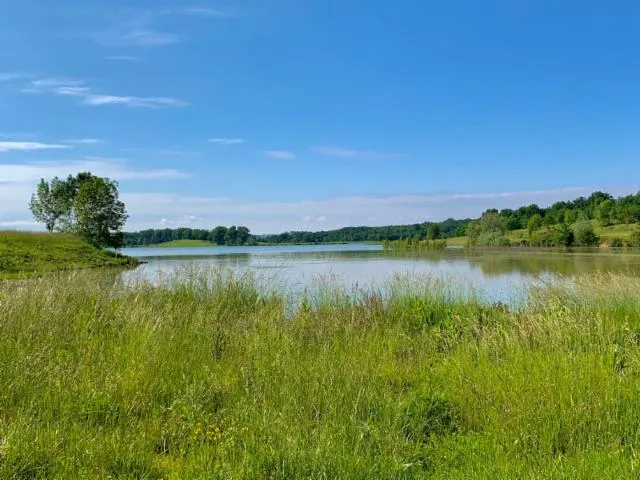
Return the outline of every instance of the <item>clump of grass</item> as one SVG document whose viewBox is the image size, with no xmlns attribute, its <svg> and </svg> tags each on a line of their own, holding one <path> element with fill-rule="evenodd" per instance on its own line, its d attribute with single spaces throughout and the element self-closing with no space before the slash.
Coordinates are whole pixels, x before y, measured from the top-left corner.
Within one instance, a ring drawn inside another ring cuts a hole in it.
<svg viewBox="0 0 640 480">
<path fill-rule="evenodd" d="M 435 279 L 397 278 L 384 293 L 368 289 L 347 292 L 335 285 L 309 292 L 293 312 L 285 296 L 265 291 L 256 278 L 222 272 L 183 272 L 180 280 L 169 278 L 159 284 L 127 283 L 93 272 L 77 272 L 0 285 L 0 478 L 488 478 L 630 478 L 639 467 L 636 453 L 640 440 L 640 280 L 603 274 L 576 278 L 571 284 L 539 287 L 522 306 L 488 305 L 475 296 Z"/>
</svg>

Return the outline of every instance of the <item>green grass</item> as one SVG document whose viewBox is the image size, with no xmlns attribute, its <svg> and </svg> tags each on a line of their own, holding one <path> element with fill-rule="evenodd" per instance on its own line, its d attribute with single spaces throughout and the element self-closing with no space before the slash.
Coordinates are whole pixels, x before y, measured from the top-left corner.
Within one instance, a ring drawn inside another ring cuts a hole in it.
<svg viewBox="0 0 640 480">
<path fill-rule="evenodd" d="M 184 239 L 144 246 L 144 248 L 174 248 L 197 247 L 214 247 L 219 246 L 211 242 L 200 240 L 195 240 Z"/>
<path fill-rule="evenodd" d="M 93 247 L 82 239 L 71 235 L 28 232 L 12 232 L 0 231 L 0 278 L 21 278 L 64 270 L 69 270 L 120 266 L 129 266 L 135 264 L 135 260 Z"/>
<path fill-rule="evenodd" d="M 564 479 L 637 478 L 640 427 L 640 279 L 610 276 L 579 277 L 571 290 L 549 287 L 532 293 L 525 307 L 516 310 L 459 297 L 451 286 L 430 279 L 419 285 L 395 281 L 389 301 L 372 291 L 351 296 L 331 288 L 311 292 L 298 311 L 291 314 L 282 295 L 262 295 L 251 278 L 218 273 L 213 283 L 196 274 L 177 284 L 124 286 L 93 271 L 0 284 L 0 478 L 245 479 L 349 478 L 446 479 Z"/>
</svg>

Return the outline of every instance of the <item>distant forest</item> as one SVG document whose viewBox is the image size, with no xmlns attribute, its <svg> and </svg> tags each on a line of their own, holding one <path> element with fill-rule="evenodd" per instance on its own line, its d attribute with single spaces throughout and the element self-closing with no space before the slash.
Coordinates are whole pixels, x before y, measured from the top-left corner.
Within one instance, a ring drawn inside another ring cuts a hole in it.
<svg viewBox="0 0 640 480">
<path fill-rule="evenodd" d="M 208 241 L 217 245 L 253 245 L 261 243 L 277 244 L 292 243 L 313 244 L 318 243 L 355 242 L 373 241 L 371 242 L 391 241 L 412 238 L 423 240 L 432 240 L 463 236 L 467 235 L 469 229 L 475 222 L 471 219 L 456 220 L 451 218 L 441 222 L 429 222 L 407 225 L 372 227 L 363 226 L 316 232 L 294 231 L 270 235 L 252 235 L 247 227 L 241 226 L 224 227 L 218 226 L 210 230 L 185 228 L 173 229 L 151 229 L 138 232 L 125 233 L 125 245 L 130 247 L 156 244 L 185 239 Z M 491 209 L 484 212 L 483 217 L 492 216 L 499 220 L 505 231 L 569 225 L 588 220 L 597 220 L 601 226 L 640 223 L 640 193 L 617 198 L 607 193 L 596 192 L 588 197 L 581 197 L 571 201 L 558 202 L 547 208 L 542 208 L 534 204 L 514 209 Z"/>
</svg>

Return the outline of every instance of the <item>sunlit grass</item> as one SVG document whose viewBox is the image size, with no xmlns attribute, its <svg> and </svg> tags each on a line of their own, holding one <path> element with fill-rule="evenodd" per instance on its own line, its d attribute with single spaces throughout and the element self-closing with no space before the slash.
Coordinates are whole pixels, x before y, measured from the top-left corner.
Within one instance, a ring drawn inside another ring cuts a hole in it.
<svg viewBox="0 0 640 480">
<path fill-rule="evenodd" d="M 488 304 L 441 279 L 397 277 L 381 293 L 371 289 L 349 290 L 325 284 L 309 290 L 296 311 L 289 309 L 284 295 L 262 289 L 254 277 L 221 271 L 166 279 L 160 285 L 141 282 L 128 285 L 95 272 L 75 273 L 0 285 L 0 478 L 188 478 L 281 479 L 304 478 L 635 478 L 640 431 L 640 280 L 603 274 L 576 278 L 571 287 L 539 286 L 519 308 Z"/>
<path fill-rule="evenodd" d="M 22 278 L 54 272 L 68 270 L 97 268 L 102 267 L 121 267 L 135 265 L 137 261 L 94 247 L 79 237 L 71 235 L 55 233 L 0 231 L 0 278 Z"/>
</svg>

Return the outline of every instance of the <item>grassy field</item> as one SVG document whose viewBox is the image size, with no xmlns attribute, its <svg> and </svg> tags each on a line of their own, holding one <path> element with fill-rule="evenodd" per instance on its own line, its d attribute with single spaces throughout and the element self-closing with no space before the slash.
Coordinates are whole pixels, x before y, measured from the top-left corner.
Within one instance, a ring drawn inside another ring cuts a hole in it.
<svg viewBox="0 0 640 480">
<path fill-rule="evenodd" d="M 126 257 L 117 256 L 113 253 L 96 248 L 79 238 L 71 235 L 28 232 L 7 232 L 0 231 L 0 278 L 21 278 L 63 270 L 69 270 L 132 265 L 135 261 Z"/>
<path fill-rule="evenodd" d="M 410 290 L 401 280 L 393 284 L 389 301 L 372 292 L 350 296 L 330 288 L 312 292 L 296 313 L 288 311 L 281 295 L 262 296 L 251 278 L 219 273 L 212 287 L 196 273 L 179 284 L 124 286 L 90 271 L 0 285 L 0 479 L 118 478 L 123 479 L 296 479 L 300 478 L 399 479 L 567 479 L 638 478 L 640 432 L 640 280 L 605 275 L 578 278 L 572 291 L 549 287 L 533 293 L 524 308 L 513 309 L 458 297 L 450 286 L 431 280 Z"/>
</svg>

